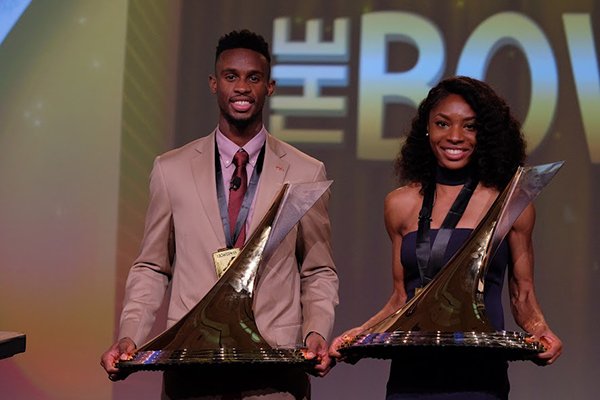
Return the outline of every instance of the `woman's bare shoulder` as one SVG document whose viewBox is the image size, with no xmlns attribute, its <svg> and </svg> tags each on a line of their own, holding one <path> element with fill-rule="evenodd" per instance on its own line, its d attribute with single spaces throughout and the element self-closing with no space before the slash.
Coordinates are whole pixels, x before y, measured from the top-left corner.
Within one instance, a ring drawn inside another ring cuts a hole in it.
<svg viewBox="0 0 600 400">
<path fill-rule="evenodd" d="M 408 231 L 414 228 L 422 202 L 422 196 L 420 192 L 421 187 L 420 184 L 410 184 L 391 191 L 385 198 L 384 209 L 385 218 L 388 229 L 398 233 L 402 236 Z"/>
<path fill-rule="evenodd" d="M 386 206 L 402 206 L 406 207 L 415 203 L 419 203 L 422 197 L 420 192 L 421 188 L 421 185 L 416 183 L 412 183 L 407 185 L 400 187 L 390 192 L 386 195 L 385 202 Z"/>
</svg>

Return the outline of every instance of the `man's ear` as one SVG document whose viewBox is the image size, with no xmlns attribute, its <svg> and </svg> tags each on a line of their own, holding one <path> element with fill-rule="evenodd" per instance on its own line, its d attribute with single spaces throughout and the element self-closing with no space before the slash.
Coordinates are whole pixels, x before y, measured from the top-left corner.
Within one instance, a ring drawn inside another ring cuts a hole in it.
<svg viewBox="0 0 600 400">
<path fill-rule="evenodd" d="M 210 74 L 208 78 L 208 81 L 209 89 L 211 92 L 211 93 L 215 94 L 217 90 L 217 80 L 215 76 L 216 75 Z"/>
<path fill-rule="evenodd" d="M 276 81 L 272 79 L 270 79 L 267 86 L 268 92 L 267 91 L 267 96 L 269 96 L 269 97 L 274 93 L 276 85 Z"/>
</svg>

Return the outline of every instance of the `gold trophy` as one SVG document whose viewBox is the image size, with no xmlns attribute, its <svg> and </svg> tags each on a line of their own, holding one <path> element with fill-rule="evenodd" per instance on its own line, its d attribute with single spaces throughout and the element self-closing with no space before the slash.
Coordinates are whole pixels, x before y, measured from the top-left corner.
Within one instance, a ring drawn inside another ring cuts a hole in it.
<svg viewBox="0 0 600 400">
<path fill-rule="evenodd" d="M 290 365 L 308 369 L 317 362 L 304 358 L 305 348 L 273 348 L 262 337 L 255 322 L 252 306 L 255 283 L 260 277 L 260 266 L 267 261 L 290 230 L 323 194 L 333 181 L 308 183 L 285 184 L 256 230 L 221 277 L 200 302 L 172 327 L 139 348 L 130 360 L 121 361 L 116 365 L 122 377 L 141 370 L 162 370 L 186 366 L 229 367 L 253 365 Z"/>
<path fill-rule="evenodd" d="M 528 335 L 520 332 L 495 331 L 487 318 L 483 298 L 486 268 L 498 247 L 520 214 L 557 172 L 564 162 L 558 162 L 534 167 L 520 167 L 508 185 L 499 196 L 465 243 L 433 279 L 408 302 L 385 319 L 343 343 L 338 351 L 348 360 L 356 361 L 361 358 L 390 358 L 396 356 L 418 356 L 454 353 L 460 356 L 497 356 L 507 360 L 517 360 L 528 359 L 543 351 L 543 346 Z"/>
</svg>

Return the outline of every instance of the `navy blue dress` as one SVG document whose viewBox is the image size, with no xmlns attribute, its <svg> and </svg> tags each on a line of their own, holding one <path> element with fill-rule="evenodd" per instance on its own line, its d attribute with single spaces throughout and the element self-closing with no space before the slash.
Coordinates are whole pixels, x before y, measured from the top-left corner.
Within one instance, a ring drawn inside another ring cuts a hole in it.
<svg viewBox="0 0 600 400">
<path fill-rule="evenodd" d="M 495 359 L 483 360 L 436 359 L 423 359 L 419 358 L 403 359 L 399 358 L 392 360 L 386 395 L 386 400 L 411 399 L 507 399 L 509 388 L 507 372 L 507 362 Z M 507 242 L 503 241 L 494 257 L 489 264 L 485 279 L 484 298 L 487 316 L 496 330 L 504 330 L 504 323 L 502 303 L 502 290 L 506 268 L 510 259 L 510 252 Z M 410 232 L 402 238 L 401 259 L 404 270 L 405 287 L 409 300 L 414 294 L 415 288 L 421 285 L 416 256 L 416 232 Z M 467 239 L 473 229 L 455 229 L 449 241 L 444 257 L 444 265 Z M 431 229 L 431 244 L 435 240 L 438 230 Z"/>
</svg>

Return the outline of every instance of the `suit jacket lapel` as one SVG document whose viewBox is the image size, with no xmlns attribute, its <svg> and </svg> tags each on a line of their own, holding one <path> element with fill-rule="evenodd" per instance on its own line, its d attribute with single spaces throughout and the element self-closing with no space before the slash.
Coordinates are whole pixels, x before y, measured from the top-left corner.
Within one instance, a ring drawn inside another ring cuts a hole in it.
<svg viewBox="0 0 600 400">
<path fill-rule="evenodd" d="M 260 177 L 252 219 L 250 226 L 250 235 L 256 228 L 270 207 L 273 200 L 283 185 L 285 177 L 289 167 L 289 163 L 282 158 L 285 154 L 285 150 L 280 147 L 278 141 L 269 134 L 266 141 L 265 157 L 263 169 Z"/>
<path fill-rule="evenodd" d="M 199 142 L 196 148 L 197 156 L 191 159 L 191 167 L 200 203 L 205 212 L 214 233 L 225 248 L 225 237 L 218 203 L 216 187 L 215 154 L 215 132 L 207 136 L 206 139 Z"/>
</svg>

